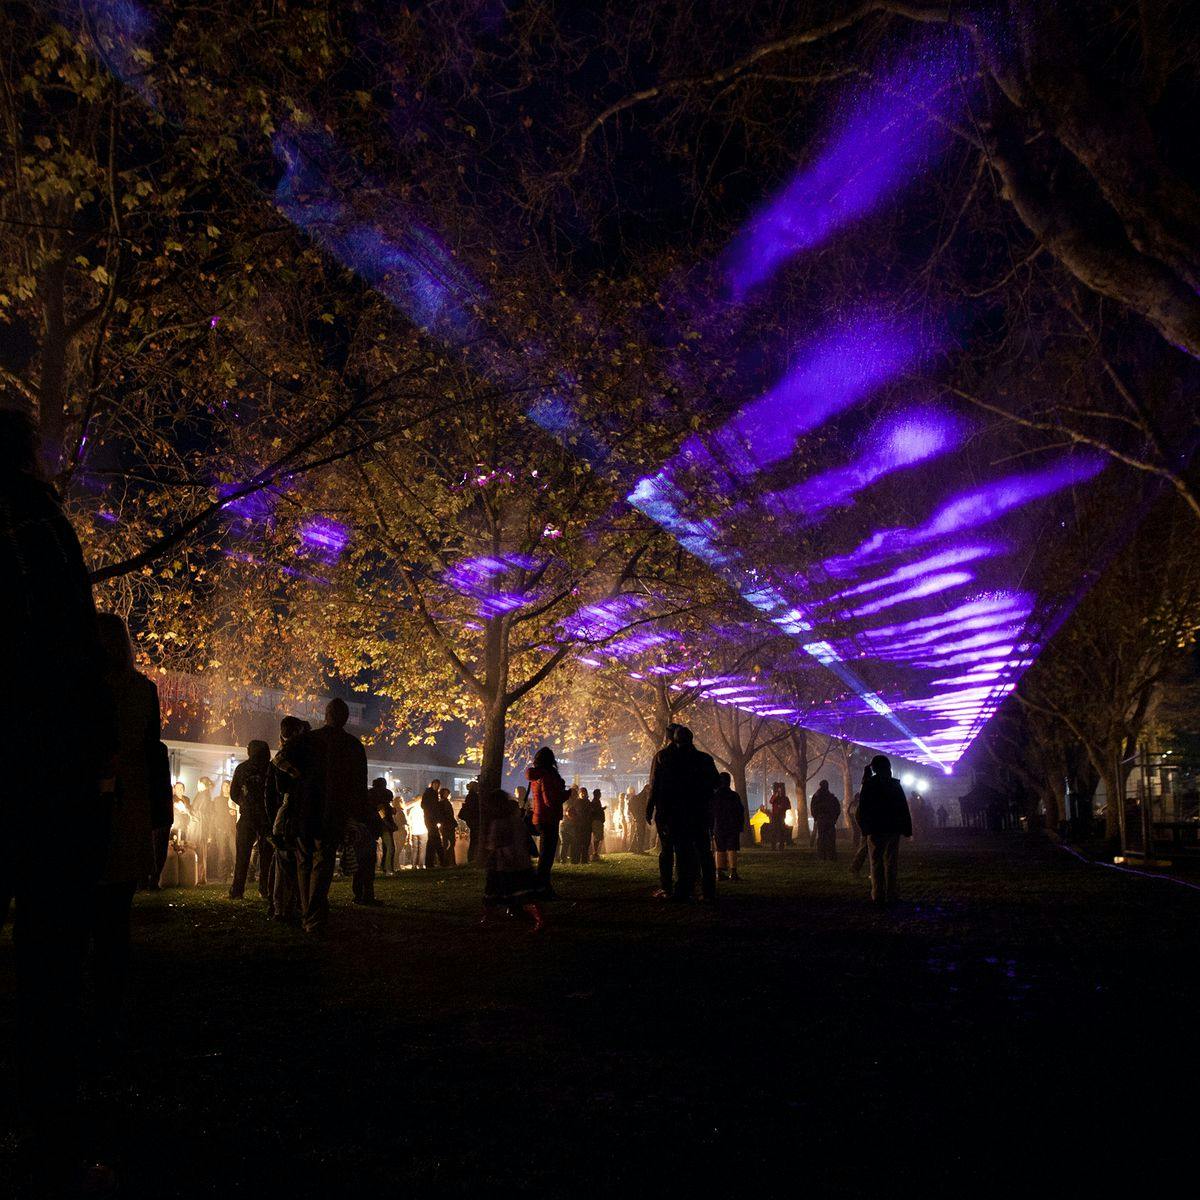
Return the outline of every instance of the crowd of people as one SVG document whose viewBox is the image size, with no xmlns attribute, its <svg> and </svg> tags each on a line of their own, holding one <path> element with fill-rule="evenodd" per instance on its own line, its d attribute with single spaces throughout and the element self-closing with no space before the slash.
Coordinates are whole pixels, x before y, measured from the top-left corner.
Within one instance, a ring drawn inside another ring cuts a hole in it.
<svg viewBox="0 0 1200 1200">
<path fill-rule="evenodd" d="M 14 899 L 22 1087 L 40 1166 L 52 1175 L 80 1163 L 85 1135 L 74 1098 L 84 1050 L 78 1012 L 85 960 L 90 956 L 94 986 L 92 1050 L 115 1040 L 129 952 L 131 902 L 139 887 L 157 888 L 170 854 L 192 858 L 196 882 L 228 879 L 231 900 L 243 898 L 253 865 L 269 917 L 318 935 L 328 927 L 330 888 L 338 867 L 351 879 L 354 903 L 374 906 L 376 872 L 395 873 L 401 848 L 430 870 L 454 866 L 459 835 L 465 834 L 467 859 L 483 868 L 484 920 L 504 909 L 542 929 L 555 863 L 603 861 L 608 814 L 600 791 L 566 785 L 550 747 L 539 749 L 515 793 L 471 786 L 457 813 L 449 790 L 433 779 L 418 800 L 398 801 L 381 778 L 369 783 L 364 744 L 347 729 L 348 705 L 331 699 L 318 729 L 294 715 L 281 720 L 277 750 L 254 740 L 229 780 L 201 779 L 193 797 L 172 780 L 155 684 L 135 667 L 129 632 L 120 615 L 96 612 L 80 545 L 51 488 L 39 477 L 32 425 L 22 414 L 0 411 L 0 584 L 16 618 L 4 643 L 4 676 L 22 684 L 6 690 L 7 787 L 0 794 L 0 916 L 6 922 Z M 718 880 L 739 881 L 739 853 L 747 822 L 744 802 L 684 725 L 672 725 L 651 766 L 647 787 L 617 797 L 611 825 L 621 830 L 621 850 L 658 849 L 660 899 L 714 901 Z M 868 769 L 853 811 L 870 859 L 873 899 L 882 904 L 895 899 L 898 839 L 913 832 L 905 795 L 882 755 Z M 35 847 L 45 844 L 44 806 L 27 803 L 30 796 L 53 797 L 62 826 L 76 832 L 58 852 L 58 871 L 47 871 Z M 821 856 L 836 856 L 834 827 L 841 806 L 824 785 L 812 805 Z M 781 786 L 770 800 L 771 840 L 780 847 L 790 803 Z M 65 740 L 60 733 L 63 695 L 88 716 Z"/>
</svg>

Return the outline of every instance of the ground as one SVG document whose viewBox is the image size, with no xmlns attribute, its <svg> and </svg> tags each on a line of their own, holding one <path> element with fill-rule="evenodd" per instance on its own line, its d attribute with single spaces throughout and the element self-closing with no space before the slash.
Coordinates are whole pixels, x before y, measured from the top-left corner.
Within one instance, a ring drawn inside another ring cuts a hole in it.
<svg viewBox="0 0 1200 1200">
<path fill-rule="evenodd" d="M 843 861 L 822 864 L 806 850 L 746 854 L 743 883 L 724 887 L 718 906 L 677 906 L 649 900 L 655 860 L 621 854 L 589 868 L 562 868 L 547 931 L 534 935 L 516 921 L 478 928 L 481 876 L 473 870 L 408 873 L 378 885 L 386 908 L 355 909 L 339 880 L 330 935 L 321 941 L 267 923 L 258 897 L 234 905 L 218 887 L 138 896 L 135 913 L 136 959 L 124 1071 L 93 1086 L 96 1122 L 123 1174 L 122 1196 L 343 1196 L 371 1190 L 429 1196 L 612 1194 L 615 1190 L 742 1194 L 996 1191 L 1014 1175 L 1036 1196 L 1059 1174 L 1076 1185 L 1097 1168 L 1111 1185 L 1122 1170 L 1167 1163 L 1194 1141 L 1194 1105 L 1174 1089 L 1195 1079 L 1197 891 L 1079 863 L 1059 848 L 1013 836 L 962 835 L 902 850 L 903 903 L 875 912 Z M 12 946 L 0 939 L 0 1033 L 12 1058 Z M 0 1190 L 9 1195 L 15 1141 L 10 1134 L 0 1152 Z M 892 1163 L 904 1180 L 891 1185 L 881 1173 Z"/>
</svg>

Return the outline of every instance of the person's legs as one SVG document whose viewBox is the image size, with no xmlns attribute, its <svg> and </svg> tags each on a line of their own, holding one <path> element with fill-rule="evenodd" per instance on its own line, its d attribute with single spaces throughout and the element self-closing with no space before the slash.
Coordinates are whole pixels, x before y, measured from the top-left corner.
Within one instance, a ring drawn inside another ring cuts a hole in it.
<svg viewBox="0 0 1200 1200">
<path fill-rule="evenodd" d="M 299 917 L 304 922 L 310 906 L 314 879 L 316 844 L 313 839 L 305 837 L 296 839 L 294 854 L 296 893 L 296 903 Z"/>
<path fill-rule="evenodd" d="M 674 880 L 675 856 L 672 836 L 660 829 L 658 833 L 659 849 L 659 866 L 660 884 L 662 891 L 668 895 L 672 893 Z"/>
<path fill-rule="evenodd" d="M 557 822 L 546 822 L 540 828 L 540 833 L 537 872 L 540 887 L 545 891 L 551 891 L 551 874 L 560 841 L 560 828 Z"/>
<path fill-rule="evenodd" d="M 699 865 L 702 895 L 707 900 L 716 899 L 716 873 L 714 857 L 711 847 L 711 840 L 706 833 L 701 833 L 695 841 L 694 846 L 694 851 Z"/>
<path fill-rule="evenodd" d="M 381 871 L 384 876 L 389 876 L 395 873 L 395 848 L 394 833 L 385 829 L 382 834 L 382 854 Z"/>
<path fill-rule="evenodd" d="M 130 912 L 136 885 L 133 881 L 126 883 L 101 884 L 97 886 L 92 930 L 93 944 L 92 970 L 95 1000 L 95 1026 L 97 1041 L 103 1045 L 111 1041 L 117 1031 L 124 995 L 130 948 Z"/>
<path fill-rule="evenodd" d="M 436 825 L 431 825 L 427 830 L 424 862 L 426 869 L 440 866 L 442 861 L 442 850 Z"/>
<path fill-rule="evenodd" d="M 871 895 L 872 901 L 878 904 L 886 903 L 885 856 L 885 849 L 888 839 L 871 834 L 867 839 L 871 881 Z"/>
<path fill-rule="evenodd" d="M 672 895 L 675 900 L 693 900 L 695 886 L 700 867 L 700 861 L 694 839 L 685 835 L 674 838 L 676 866 L 676 881 Z"/>
<path fill-rule="evenodd" d="M 229 893 L 230 899 L 241 899 L 244 894 L 252 850 L 259 831 L 247 816 L 237 822 L 234 873 Z"/>
<path fill-rule="evenodd" d="M 258 889 L 260 896 L 270 902 L 272 894 L 272 887 L 274 848 L 265 829 L 260 828 L 257 832 L 256 838 L 258 853 Z"/>
<path fill-rule="evenodd" d="M 455 847 L 457 839 L 455 830 L 451 828 L 440 828 L 440 833 L 442 848 L 442 866 L 447 867 L 456 867 Z"/>
<path fill-rule="evenodd" d="M 861 838 L 854 855 L 851 864 L 851 873 L 856 876 L 859 875 L 865 862 L 867 861 L 869 850 L 868 842 L 866 838 Z"/>
<path fill-rule="evenodd" d="M 165 867 L 170 845 L 170 826 L 152 830 L 152 840 L 154 859 L 154 874 L 150 882 L 152 889 L 157 887 Z"/>
<path fill-rule="evenodd" d="M 306 932 L 316 932 L 327 924 L 329 911 L 328 896 L 335 869 L 337 848 L 340 839 L 316 838 L 307 843 L 310 848 L 307 894 L 302 888 L 302 919 Z"/>
<path fill-rule="evenodd" d="M 729 870 L 729 878 L 733 881 L 740 881 L 738 870 L 738 850 L 732 850 L 728 852 Z"/>
<path fill-rule="evenodd" d="M 891 902 L 896 900 L 898 893 L 897 888 L 899 835 L 887 839 L 884 851 L 884 881 L 885 889 L 884 894 L 887 901 Z"/>
</svg>

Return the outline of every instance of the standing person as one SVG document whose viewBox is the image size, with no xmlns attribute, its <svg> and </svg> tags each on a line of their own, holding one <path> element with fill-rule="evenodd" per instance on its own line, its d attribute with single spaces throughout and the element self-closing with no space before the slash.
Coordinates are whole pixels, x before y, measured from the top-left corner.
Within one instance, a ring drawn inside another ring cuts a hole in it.
<svg viewBox="0 0 1200 1200">
<path fill-rule="evenodd" d="M 543 912 L 538 902 L 539 880 L 532 864 L 524 818 L 519 805 L 505 791 L 497 790 L 480 809 L 480 829 L 483 849 L 482 860 L 486 870 L 484 896 L 484 915 L 482 923 L 487 923 L 492 913 L 502 906 L 514 916 L 518 908 L 532 918 L 534 932 L 544 928 Z"/>
<path fill-rule="evenodd" d="M 90 584 L 79 543 L 50 486 L 38 476 L 35 427 L 24 413 L 0 409 L 0 592 L 6 609 L 0 636 L 2 782 L 0 786 L 0 926 L 8 918 L 11 901 L 16 900 L 14 935 L 17 1011 L 13 1050 L 19 1078 L 17 1113 L 31 1124 L 35 1195 L 50 1195 L 70 1185 L 83 1160 L 82 1127 L 76 1101 L 80 1055 L 78 1041 L 83 956 L 96 913 L 96 884 L 104 865 L 97 848 L 104 844 L 115 785 L 116 732 Z M 51 870 L 43 849 L 55 829 L 68 829 Z M 64 698 L 80 717 L 64 737 Z"/>
<path fill-rule="evenodd" d="M 426 829 L 425 835 L 426 843 L 424 861 L 426 869 L 444 865 L 444 857 L 439 827 L 441 780 L 433 779 L 422 795 L 420 806 Z"/>
<path fill-rule="evenodd" d="M 810 801 L 810 810 L 814 823 L 816 845 L 818 858 L 829 861 L 836 861 L 836 823 L 841 814 L 841 803 L 839 798 L 831 792 L 827 780 L 822 780 Z"/>
<path fill-rule="evenodd" d="M 468 782 L 466 796 L 458 814 L 458 819 L 468 827 L 468 864 L 476 864 L 481 861 L 482 852 L 481 804 L 478 779 Z"/>
<path fill-rule="evenodd" d="M 570 862 L 577 865 L 586 865 L 589 861 L 588 847 L 591 837 L 591 803 L 586 787 L 571 788 L 567 801 L 564 821 L 565 839 L 570 848 L 568 857 Z"/>
<path fill-rule="evenodd" d="M 236 859 L 236 829 L 238 817 L 238 810 L 232 799 L 231 779 L 223 779 L 218 792 L 216 804 L 217 821 L 216 830 L 219 865 L 218 871 L 221 882 L 232 881 Z"/>
<path fill-rule="evenodd" d="M 602 861 L 601 855 L 604 847 L 606 808 L 602 801 L 602 790 L 598 788 L 593 790 L 590 803 L 591 839 L 592 856 L 595 862 Z"/>
<path fill-rule="evenodd" d="M 868 845 L 860 824 L 859 815 L 861 803 L 862 789 L 860 784 L 860 790 L 856 792 L 850 807 L 850 814 L 854 832 L 854 841 L 855 851 L 851 864 L 851 874 L 857 878 L 867 860 L 868 852 Z M 865 784 L 872 774 L 869 766 L 864 769 L 862 783 Z"/>
<path fill-rule="evenodd" d="M 773 785 L 772 794 L 768 801 L 769 823 L 767 828 L 771 842 L 776 850 L 782 850 L 787 840 L 787 831 L 786 816 L 791 807 L 790 799 L 787 795 L 785 785 L 782 781 L 776 781 Z"/>
<path fill-rule="evenodd" d="M 713 803 L 719 777 L 713 757 L 695 748 L 692 731 L 684 725 L 674 725 L 671 745 L 659 752 L 653 765 L 651 804 L 659 824 L 661 838 L 670 841 L 675 856 L 677 873 L 671 898 L 679 903 L 692 901 L 697 874 L 701 876 L 702 894 L 705 900 L 716 900 L 716 873 L 711 847 L 713 828 Z"/>
<path fill-rule="evenodd" d="M 405 807 L 409 833 L 409 860 L 413 869 L 424 869 L 428 867 L 426 859 L 428 832 L 422 797 L 415 794 L 413 798 Z"/>
<path fill-rule="evenodd" d="M 847 805 L 847 815 L 852 835 L 852 848 L 857 855 L 862 840 L 862 834 L 858 819 L 858 813 L 861 797 L 861 791 L 856 791 L 853 797 Z"/>
<path fill-rule="evenodd" d="M 96 620 L 106 665 L 105 677 L 117 726 L 116 796 L 104 868 L 97 888 L 92 929 L 93 963 L 97 1035 L 103 1044 L 116 1035 L 124 993 L 130 947 L 130 914 L 134 892 L 153 867 L 152 829 L 170 810 L 170 772 L 163 773 L 160 751 L 161 724 L 158 691 L 153 682 L 135 669 L 131 644 L 126 624 L 117 614 L 101 613 Z"/>
<path fill-rule="evenodd" d="M 654 787 L 656 771 L 661 755 L 673 747 L 676 724 L 671 723 L 666 726 L 666 745 L 655 755 L 651 765 L 649 781 L 643 794 L 645 798 L 645 821 L 647 825 L 653 825 L 658 852 L 660 886 L 651 894 L 658 899 L 669 899 L 674 892 L 675 851 L 669 824 L 669 815 L 663 806 L 656 803 Z"/>
<path fill-rule="evenodd" d="M 371 800 L 380 822 L 381 828 L 380 838 L 382 847 L 380 870 L 383 876 L 390 877 L 396 875 L 396 834 L 398 826 L 394 805 L 394 796 L 387 786 L 387 779 L 380 777 L 372 781 L 371 790 Z"/>
<path fill-rule="evenodd" d="M 230 787 L 230 796 L 238 811 L 236 828 L 235 861 L 229 896 L 233 901 L 243 899 L 253 849 L 258 846 L 258 888 L 260 896 L 269 901 L 273 848 L 270 841 L 271 831 L 267 803 L 267 796 L 270 773 L 270 751 L 266 741 L 252 740 L 247 745 L 247 758 L 235 768 Z"/>
<path fill-rule="evenodd" d="M 291 801 L 299 792 L 299 779 L 285 771 L 272 762 L 269 770 L 266 796 L 273 851 L 269 884 L 268 918 L 291 923 L 299 919 L 298 907 L 296 841 L 299 830 L 299 799 L 293 808 Z M 308 721 L 289 715 L 280 720 L 280 753 L 296 737 L 310 731 Z"/>
<path fill-rule="evenodd" d="M 539 844 L 537 872 L 543 896 L 548 899 L 556 898 L 551 883 L 551 874 L 560 839 L 560 827 L 563 821 L 566 786 L 559 772 L 553 751 L 548 747 L 542 747 L 537 752 L 526 773 L 529 789 L 533 822 L 539 833 Z"/>
<path fill-rule="evenodd" d="M 296 871 L 299 906 L 303 928 L 310 933 L 322 932 L 328 925 L 328 895 L 336 864 L 337 850 L 343 839 L 349 818 L 367 803 L 367 761 L 362 742 L 344 729 L 350 714 L 345 701 L 335 697 L 326 707 L 324 724 L 320 729 L 294 737 L 276 756 L 276 764 L 300 783 L 295 795 L 289 797 L 289 808 L 297 803 Z"/>
<path fill-rule="evenodd" d="M 740 881 L 738 870 L 738 854 L 740 850 L 740 838 L 746 824 L 746 813 L 744 803 L 731 785 L 731 774 L 723 771 L 718 777 L 718 785 L 714 794 L 714 818 L 713 827 L 716 856 L 717 878 L 732 881 Z"/>
<path fill-rule="evenodd" d="M 376 875 L 378 842 L 383 832 L 383 822 L 375 799 L 370 789 L 365 789 L 358 799 L 352 797 L 346 825 L 346 834 L 353 851 L 352 891 L 354 904 L 369 906 L 382 906 L 384 902 L 376 898 L 374 888 Z"/>
<path fill-rule="evenodd" d="M 441 866 L 453 868 L 457 865 L 455 850 L 457 838 L 457 820 L 453 806 L 452 793 L 448 787 L 442 787 L 439 792 L 438 807 L 438 828 L 441 841 Z"/>
<path fill-rule="evenodd" d="M 213 836 L 213 820 L 215 807 L 213 791 L 213 781 L 208 776 L 201 776 L 198 781 L 196 793 L 192 801 L 192 810 L 190 828 L 197 855 L 197 885 L 208 884 L 210 843 Z"/>
<path fill-rule="evenodd" d="M 649 785 L 636 792 L 631 787 L 628 803 L 630 829 L 629 851 L 639 855 L 645 853 L 646 843 L 647 808 L 649 797 Z"/>
<path fill-rule="evenodd" d="M 866 837 L 870 862 L 872 901 L 878 905 L 890 904 L 897 899 L 898 849 L 900 836 L 912 837 L 912 821 L 903 787 L 892 775 L 890 760 L 883 754 L 873 757 L 862 787 L 859 814 L 860 824 Z"/>
<path fill-rule="evenodd" d="M 947 827 L 949 818 L 947 809 L 943 804 L 938 804 L 936 811 L 937 825 L 939 830 L 943 830 Z"/>
</svg>

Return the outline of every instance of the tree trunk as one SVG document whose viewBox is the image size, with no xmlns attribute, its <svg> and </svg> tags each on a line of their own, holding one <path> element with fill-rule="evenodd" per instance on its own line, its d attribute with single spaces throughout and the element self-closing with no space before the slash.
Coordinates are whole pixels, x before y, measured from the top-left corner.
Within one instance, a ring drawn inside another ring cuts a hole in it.
<svg viewBox="0 0 1200 1200">
<path fill-rule="evenodd" d="M 506 733 L 506 708 L 502 703 L 498 702 L 490 706 L 485 717 L 480 773 L 480 787 L 482 796 L 488 796 L 502 787 Z"/>
<path fill-rule="evenodd" d="M 748 762 L 743 756 L 731 755 L 729 762 L 729 769 L 732 779 L 734 789 L 739 795 L 749 811 L 749 801 L 747 787 L 747 770 Z"/>
</svg>

